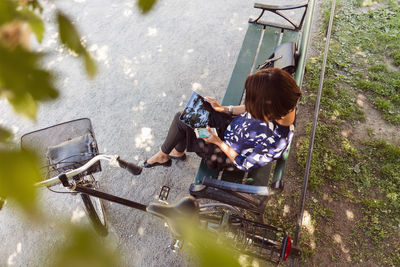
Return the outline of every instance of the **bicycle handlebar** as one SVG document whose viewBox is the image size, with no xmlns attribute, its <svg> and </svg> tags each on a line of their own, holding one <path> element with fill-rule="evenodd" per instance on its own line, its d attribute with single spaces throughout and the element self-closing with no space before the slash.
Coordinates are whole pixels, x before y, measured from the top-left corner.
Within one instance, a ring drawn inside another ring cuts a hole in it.
<svg viewBox="0 0 400 267">
<path fill-rule="evenodd" d="M 132 174 L 135 175 L 140 175 L 142 171 L 142 167 L 139 166 L 133 163 L 129 162 L 123 160 L 118 157 L 116 159 L 118 162 L 120 167 L 127 170 L 128 171 Z"/>
<path fill-rule="evenodd" d="M 68 180 L 77 175 L 87 170 L 99 160 L 104 160 L 109 161 L 110 166 L 119 167 L 125 169 L 134 175 L 138 175 L 142 172 L 142 168 L 133 163 L 128 162 L 120 159 L 118 155 L 97 155 L 90 160 L 85 164 L 80 167 L 61 174 L 59 176 L 55 177 L 36 183 L 35 186 L 50 186 L 56 183 L 60 180 L 60 176 L 67 178 Z"/>
</svg>

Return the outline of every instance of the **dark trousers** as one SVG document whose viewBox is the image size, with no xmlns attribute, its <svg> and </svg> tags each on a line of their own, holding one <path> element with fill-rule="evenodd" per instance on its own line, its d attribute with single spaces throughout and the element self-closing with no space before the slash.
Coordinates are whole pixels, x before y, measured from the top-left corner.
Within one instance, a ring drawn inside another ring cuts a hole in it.
<svg viewBox="0 0 400 267">
<path fill-rule="evenodd" d="M 185 152 L 185 148 L 187 152 L 194 152 L 199 156 L 204 159 L 208 167 L 213 169 L 220 170 L 231 164 L 224 153 L 220 149 L 219 147 L 211 143 L 207 143 L 202 139 L 196 138 L 194 130 L 179 120 L 181 114 L 179 111 L 174 117 L 169 129 L 166 139 L 161 147 L 161 151 L 166 154 L 169 154 L 174 148 L 179 152 Z M 229 115 L 218 112 L 211 112 L 209 126 L 216 128 L 219 137 L 223 140 L 224 132 L 232 119 Z"/>
<path fill-rule="evenodd" d="M 181 121 L 180 122 L 179 118 L 181 114 L 179 111 L 174 117 L 173 121 L 172 122 L 168 131 L 168 134 L 162 146 L 161 147 L 161 151 L 166 154 L 169 154 L 174 148 L 179 152 L 184 152 L 187 146 L 187 133 L 192 129 L 185 124 Z"/>
</svg>

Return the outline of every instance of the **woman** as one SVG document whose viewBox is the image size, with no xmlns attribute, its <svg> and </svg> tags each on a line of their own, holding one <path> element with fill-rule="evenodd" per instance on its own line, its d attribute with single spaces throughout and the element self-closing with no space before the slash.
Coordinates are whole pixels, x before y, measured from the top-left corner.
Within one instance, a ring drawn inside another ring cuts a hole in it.
<svg viewBox="0 0 400 267">
<path fill-rule="evenodd" d="M 210 137 L 202 139 L 197 139 L 193 130 L 179 120 L 179 112 L 175 117 L 171 125 L 166 139 L 160 151 L 144 162 L 143 166 L 148 168 L 156 166 L 171 166 L 171 159 L 182 160 L 186 159 L 185 149 L 189 152 L 195 152 L 204 159 L 209 167 L 220 170 L 228 165 L 232 165 L 241 170 L 246 171 L 263 166 L 276 159 L 280 158 L 290 143 L 293 136 L 297 102 L 301 95 L 301 92 L 292 76 L 283 70 L 275 68 L 268 68 L 257 72 L 247 77 L 245 84 L 245 104 L 238 106 L 221 106 L 215 98 L 205 97 L 206 101 L 210 103 L 216 112 L 212 113 L 209 128 Z M 217 128 L 218 136 L 210 130 L 210 126 Z M 232 119 L 232 114 L 237 116 Z"/>
</svg>

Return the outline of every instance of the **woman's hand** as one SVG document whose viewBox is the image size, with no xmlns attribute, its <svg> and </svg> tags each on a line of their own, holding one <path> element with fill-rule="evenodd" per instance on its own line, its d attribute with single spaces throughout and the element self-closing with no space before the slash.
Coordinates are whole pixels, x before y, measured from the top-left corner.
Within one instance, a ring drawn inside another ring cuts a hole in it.
<svg viewBox="0 0 400 267">
<path fill-rule="evenodd" d="M 204 97 L 205 100 L 209 103 L 210 103 L 214 110 L 218 112 L 224 112 L 224 107 L 219 104 L 216 99 L 217 98 L 211 97 L 205 96 L 207 97 Z"/>
<path fill-rule="evenodd" d="M 207 138 L 203 138 L 204 141 L 208 143 L 212 143 L 218 146 L 219 145 L 224 142 L 217 136 L 219 135 L 217 135 L 211 131 L 210 126 L 207 126 L 207 130 L 210 134 L 211 135 Z"/>
</svg>

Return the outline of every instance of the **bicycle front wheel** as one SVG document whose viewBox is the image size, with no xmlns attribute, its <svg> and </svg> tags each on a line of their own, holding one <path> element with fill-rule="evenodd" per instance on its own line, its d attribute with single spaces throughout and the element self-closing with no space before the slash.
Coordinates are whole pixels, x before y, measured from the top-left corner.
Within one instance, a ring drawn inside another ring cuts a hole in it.
<svg viewBox="0 0 400 267">
<path fill-rule="evenodd" d="M 90 196 L 86 194 L 81 194 L 81 197 L 85 207 L 86 212 L 89 218 L 89 219 L 97 233 L 102 236 L 106 236 L 108 233 L 108 229 L 107 222 L 105 214 L 104 207 L 102 200 L 96 197 Z M 96 189 L 95 183 L 96 183 L 94 178 L 91 174 L 90 177 L 92 181 L 89 185 L 93 187 Z"/>
<path fill-rule="evenodd" d="M 87 194 L 81 194 L 81 197 L 85 207 L 88 216 L 94 228 L 98 234 L 102 236 L 106 236 L 108 234 L 108 230 L 106 220 L 105 220 L 103 204 L 100 199 L 86 195 Z"/>
</svg>

